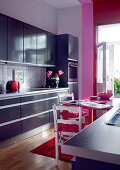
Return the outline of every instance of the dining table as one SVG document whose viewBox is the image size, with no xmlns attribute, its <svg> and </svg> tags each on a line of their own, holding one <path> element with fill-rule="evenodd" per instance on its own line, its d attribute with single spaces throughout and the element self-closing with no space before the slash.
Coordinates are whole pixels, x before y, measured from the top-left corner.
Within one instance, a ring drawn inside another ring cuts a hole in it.
<svg viewBox="0 0 120 170">
<path fill-rule="evenodd" d="M 93 99 L 91 100 L 89 96 L 88 98 L 76 100 L 72 101 L 73 100 L 69 101 L 66 101 L 60 102 L 64 105 L 77 107 L 78 106 L 82 107 L 81 108 L 83 112 L 85 108 L 86 109 L 87 109 L 89 114 L 88 118 L 89 116 L 88 124 L 91 124 L 96 118 L 96 110 L 104 110 L 106 112 L 112 108 L 113 107 L 112 98 L 111 100 L 109 99 L 102 99 L 98 98 L 94 100 Z"/>
</svg>

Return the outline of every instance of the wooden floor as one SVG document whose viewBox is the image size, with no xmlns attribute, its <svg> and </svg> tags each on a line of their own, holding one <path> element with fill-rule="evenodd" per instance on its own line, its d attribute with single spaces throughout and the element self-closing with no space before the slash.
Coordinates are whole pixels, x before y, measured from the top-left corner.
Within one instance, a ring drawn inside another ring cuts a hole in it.
<svg viewBox="0 0 120 170">
<path fill-rule="evenodd" d="M 0 170 L 71 170 L 72 168 L 72 166 L 70 162 L 60 161 L 59 159 L 59 165 L 57 168 L 55 165 L 55 159 L 53 158 L 48 157 L 31 153 L 30 151 L 34 148 L 45 142 L 54 137 L 54 129 L 51 129 L 46 131 L 22 141 L 8 147 L 0 150 Z"/>
</svg>

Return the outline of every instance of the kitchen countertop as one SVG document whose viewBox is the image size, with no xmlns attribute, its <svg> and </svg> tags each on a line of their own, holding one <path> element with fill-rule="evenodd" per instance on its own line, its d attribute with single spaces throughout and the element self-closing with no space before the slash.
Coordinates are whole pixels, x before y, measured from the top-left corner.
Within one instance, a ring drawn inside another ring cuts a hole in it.
<svg viewBox="0 0 120 170">
<path fill-rule="evenodd" d="M 70 139 L 63 145 L 61 147 L 62 153 L 64 153 L 74 155 L 76 156 L 90 159 L 95 160 L 111 163 L 112 163 L 120 165 L 120 126 L 115 126 L 107 125 L 106 123 L 114 114 L 120 107 L 120 99 L 113 99 L 113 108 L 99 118 L 91 124 L 76 135 Z"/>
<path fill-rule="evenodd" d="M 62 90 L 66 90 L 70 89 L 67 87 L 65 88 L 35 88 L 27 89 L 16 91 L 0 91 L 0 100 L 8 98 L 18 97 L 23 96 L 34 94 L 43 93 L 41 94 L 46 93 L 51 93 L 55 91 L 58 92 Z"/>
</svg>

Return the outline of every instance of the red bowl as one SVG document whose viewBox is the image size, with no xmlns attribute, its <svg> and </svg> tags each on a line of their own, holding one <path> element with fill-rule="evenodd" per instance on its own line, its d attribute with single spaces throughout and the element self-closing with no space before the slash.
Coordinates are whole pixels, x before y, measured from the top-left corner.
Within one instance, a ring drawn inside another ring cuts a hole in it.
<svg viewBox="0 0 120 170">
<path fill-rule="evenodd" d="M 114 94 L 110 93 L 98 93 L 98 97 L 100 97 L 102 99 L 108 99 Z"/>
</svg>

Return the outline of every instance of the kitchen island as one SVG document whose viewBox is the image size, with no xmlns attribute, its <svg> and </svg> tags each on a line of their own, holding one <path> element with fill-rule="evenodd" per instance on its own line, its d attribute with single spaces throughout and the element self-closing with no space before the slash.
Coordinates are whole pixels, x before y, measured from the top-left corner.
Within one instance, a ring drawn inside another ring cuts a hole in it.
<svg viewBox="0 0 120 170">
<path fill-rule="evenodd" d="M 62 152 L 68 154 L 76 156 L 72 162 L 72 169 L 74 170 L 79 169 L 83 170 L 81 169 L 87 170 L 85 169 L 100 170 L 120 170 L 120 126 L 116 126 L 108 125 L 107 123 L 116 112 L 116 111 L 120 109 L 120 99 L 113 99 L 113 108 L 106 113 L 87 127 L 84 129 L 79 133 L 66 142 L 65 143 L 61 148 Z"/>
<path fill-rule="evenodd" d="M 57 104 L 58 102 L 58 94 L 61 93 L 68 93 L 68 88 L 37 88 L 33 89 L 27 89 L 20 91 L 16 91 L 12 92 L 8 91 L 2 91 L 0 95 L 0 148 L 2 148 L 26 138 L 34 135 L 53 127 L 53 118 L 52 105 L 53 103 Z"/>
</svg>

